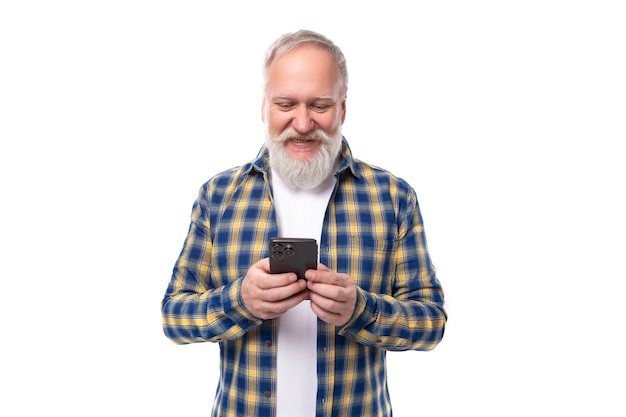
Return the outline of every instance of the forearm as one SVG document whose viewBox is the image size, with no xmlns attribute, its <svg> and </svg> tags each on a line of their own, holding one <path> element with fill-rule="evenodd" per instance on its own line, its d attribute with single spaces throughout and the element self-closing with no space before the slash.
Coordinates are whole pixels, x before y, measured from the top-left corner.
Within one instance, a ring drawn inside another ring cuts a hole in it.
<svg viewBox="0 0 626 417">
<path fill-rule="evenodd" d="M 351 320 L 338 333 L 365 345 L 375 346 L 391 351 L 414 350 L 431 350 L 442 340 L 447 318 L 442 302 L 436 302 L 427 298 L 420 300 L 401 300 L 387 295 L 373 294 L 358 287 L 358 296 L 356 310 Z M 435 299 L 442 298 L 442 294 L 438 294 Z M 430 291 L 440 292 L 440 289 L 434 289 Z"/>
<path fill-rule="evenodd" d="M 259 325 L 261 321 L 250 314 L 243 305 L 240 295 L 241 279 L 240 279 L 216 289 L 199 292 L 182 289 L 168 291 L 161 305 L 163 327 L 165 335 L 177 344 L 200 342 L 217 342 L 228 339 L 237 339 L 246 333 L 252 328 Z"/>
</svg>

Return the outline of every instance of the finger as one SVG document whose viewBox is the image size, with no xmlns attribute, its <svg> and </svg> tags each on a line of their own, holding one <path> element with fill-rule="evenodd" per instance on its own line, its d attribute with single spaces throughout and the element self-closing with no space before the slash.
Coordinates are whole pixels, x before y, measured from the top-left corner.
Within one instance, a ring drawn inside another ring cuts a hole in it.
<svg viewBox="0 0 626 417">
<path fill-rule="evenodd" d="M 313 312 L 323 321 L 329 324 L 334 325 L 340 326 L 346 323 L 349 318 L 347 314 L 344 314 L 334 308 L 337 307 L 337 303 L 326 304 L 323 299 L 318 295 L 311 294 L 311 301 L 310 306 Z M 317 302 L 313 300 L 316 298 Z"/>
<path fill-rule="evenodd" d="M 337 302 L 318 293 L 311 292 L 310 297 L 311 303 L 316 305 L 319 308 L 325 311 L 330 312 L 335 312 L 336 309 L 335 304 Z"/>
<path fill-rule="evenodd" d="M 348 275 L 344 274 L 336 273 L 329 269 L 324 270 L 309 270 L 305 275 L 308 280 L 314 283 L 322 283 L 331 285 L 335 285 L 343 287 L 347 287 L 351 285 L 352 279 Z"/>
<path fill-rule="evenodd" d="M 283 313 L 299 304 L 303 301 L 309 298 L 309 291 L 305 289 L 300 291 L 293 295 L 275 304 L 281 305 L 281 310 Z"/>
<path fill-rule="evenodd" d="M 307 290 L 303 290 L 285 299 L 274 302 L 265 301 L 260 304 L 257 317 L 264 319 L 272 319 L 280 316 L 303 301 L 308 298 L 309 295 Z"/>
<path fill-rule="evenodd" d="M 308 289 L 313 293 L 318 295 L 326 299 L 335 301 L 344 302 L 348 300 L 349 294 L 345 287 L 343 287 L 336 285 L 308 281 L 307 284 Z"/>
<path fill-rule="evenodd" d="M 321 263 L 318 263 L 317 268 L 317 270 L 328 271 L 330 271 L 330 269 L 325 265 Z"/>
<path fill-rule="evenodd" d="M 270 271 L 269 258 L 263 258 L 254 265 L 259 273 L 257 277 L 259 281 L 259 286 L 263 288 L 273 288 L 277 286 L 285 286 L 297 280 L 297 276 L 293 273 L 289 273 L 271 274 Z"/>
<path fill-rule="evenodd" d="M 284 287 L 288 286 L 298 281 L 297 275 L 293 273 L 289 273 L 267 274 L 263 273 L 257 277 L 257 285 L 260 289 L 267 290 Z"/>
<path fill-rule="evenodd" d="M 264 290 L 286 286 L 297 281 L 297 276 L 293 273 L 289 273 L 271 274 L 269 268 L 269 258 L 264 258 L 254 264 L 250 271 L 254 273 L 254 283 L 256 287 Z"/>
<path fill-rule="evenodd" d="M 258 261 L 255 265 L 256 266 L 264 272 L 269 274 L 270 272 L 270 267 L 269 258 L 266 257 Z"/>
<path fill-rule="evenodd" d="M 275 287 L 261 292 L 260 297 L 263 301 L 270 302 L 277 302 L 285 300 L 301 292 L 306 289 L 306 282 L 303 280 L 298 280 L 298 281 L 291 283 L 288 285 L 279 287 Z"/>
</svg>

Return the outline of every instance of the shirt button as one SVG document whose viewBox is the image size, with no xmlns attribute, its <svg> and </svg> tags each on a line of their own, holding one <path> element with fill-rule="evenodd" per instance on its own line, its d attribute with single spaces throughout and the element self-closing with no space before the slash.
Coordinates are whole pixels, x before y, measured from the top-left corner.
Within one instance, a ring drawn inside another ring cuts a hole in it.
<svg viewBox="0 0 626 417">
<path fill-rule="evenodd" d="M 322 398 L 321 401 L 322 404 L 325 404 L 326 402 L 326 398 Z"/>
<path fill-rule="evenodd" d="M 264 343 L 266 347 L 271 347 L 272 345 L 272 341 L 270 340 L 266 340 Z"/>
<path fill-rule="evenodd" d="M 265 397 L 268 398 L 271 396 L 271 392 L 269 391 L 265 391 L 264 394 Z"/>
</svg>

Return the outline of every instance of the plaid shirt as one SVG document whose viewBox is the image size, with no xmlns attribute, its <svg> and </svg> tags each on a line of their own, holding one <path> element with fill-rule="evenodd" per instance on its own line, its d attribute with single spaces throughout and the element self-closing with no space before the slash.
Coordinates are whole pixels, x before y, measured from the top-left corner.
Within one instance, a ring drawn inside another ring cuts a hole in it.
<svg viewBox="0 0 626 417">
<path fill-rule="evenodd" d="M 341 328 L 329 325 L 318 319 L 317 354 L 318 389 L 316 416 L 392 416 L 386 378 L 385 351 L 430 350 L 442 340 L 447 317 L 443 307 L 443 293 L 428 253 L 422 220 L 414 190 L 404 181 L 383 170 L 353 159 L 345 138 L 336 185 L 326 211 L 319 249 L 321 262 L 336 271 L 348 274 L 356 281 L 358 294 L 355 312 L 349 322 Z M 272 203 L 272 191 L 267 149 L 263 147 L 255 160 L 217 175 L 204 184 L 193 207 L 190 228 L 162 303 L 163 328 L 167 337 L 179 344 L 208 341 L 220 343 L 220 378 L 213 407 L 213 417 L 272 417 L 275 411 L 277 320 L 259 320 L 244 307 L 240 291 L 243 278 L 252 264 L 268 256 L 268 240 L 279 233 Z"/>
</svg>

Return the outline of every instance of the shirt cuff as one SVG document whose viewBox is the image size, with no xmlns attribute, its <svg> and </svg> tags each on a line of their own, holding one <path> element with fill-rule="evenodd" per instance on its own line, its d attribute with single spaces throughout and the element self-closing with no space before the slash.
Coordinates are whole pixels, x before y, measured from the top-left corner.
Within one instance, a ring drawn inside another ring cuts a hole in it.
<svg viewBox="0 0 626 417">
<path fill-rule="evenodd" d="M 365 328 L 376 320 L 376 300 L 374 296 L 368 292 L 357 286 L 357 298 L 355 308 L 352 318 L 340 329 L 339 334 L 355 338 L 358 337 Z"/>
<path fill-rule="evenodd" d="M 223 288 L 222 295 L 222 303 L 225 315 L 242 328 L 247 330 L 261 324 L 263 320 L 256 317 L 245 307 L 241 294 L 241 290 L 243 279 L 243 277 L 228 284 Z"/>
</svg>

